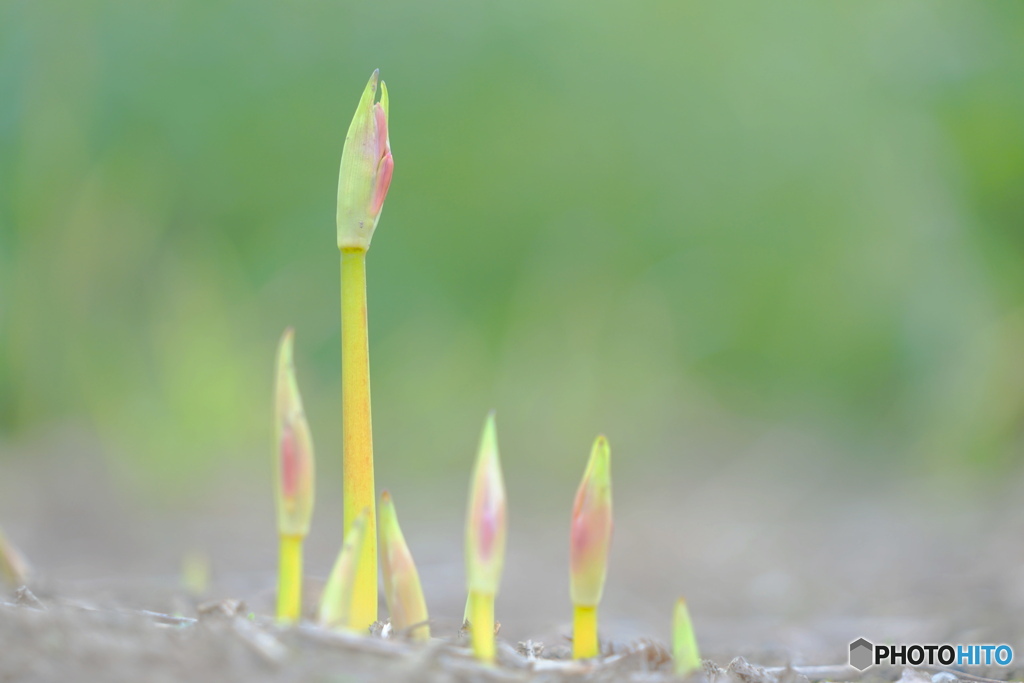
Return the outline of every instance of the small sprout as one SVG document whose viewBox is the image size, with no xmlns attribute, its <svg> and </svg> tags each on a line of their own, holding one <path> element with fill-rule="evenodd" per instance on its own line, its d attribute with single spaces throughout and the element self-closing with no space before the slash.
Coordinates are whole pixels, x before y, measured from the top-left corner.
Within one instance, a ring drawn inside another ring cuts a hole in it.
<svg viewBox="0 0 1024 683">
<path fill-rule="evenodd" d="M 9 541 L 0 527 L 0 579 L 12 585 L 22 586 L 27 583 L 31 572 L 29 564 L 20 550 Z"/>
<path fill-rule="evenodd" d="M 313 444 L 295 375 L 293 355 L 293 330 L 289 327 L 284 333 L 279 345 L 277 358 L 275 400 L 275 483 L 280 554 L 278 594 L 278 619 L 283 623 L 290 623 L 298 620 L 301 615 L 302 557 L 302 544 L 309 530 L 313 507 L 315 466 Z"/>
<path fill-rule="evenodd" d="M 675 661 L 674 669 L 677 676 L 684 677 L 700 669 L 702 664 L 692 624 L 685 599 L 681 598 L 676 603 L 674 612 L 672 640 L 673 644 L 673 657 Z"/>
<path fill-rule="evenodd" d="M 468 608 L 474 653 L 479 660 L 490 663 L 494 661 L 495 651 L 494 628 L 494 600 L 499 588 L 504 561 L 506 541 L 506 498 L 497 442 L 494 412 L 487 417 L 472 478 L 467 517 L 466 546 L 467 585 L 469 594 Z"/>
<path fill-rule="evenodd" d="M 182 560 L 182 571 L 181 580 L 182 586 L 191 596 L 202 596 L 208 592 L 210 581 L 210 568 L 209 557 L 201 551 L 194 550 L 187 553 Z"/>
<path fill-rule="evenodd" d="M 353 622 L 353 605 L 355 597 L 355 582 L 358 565 L 367 537 L 369 510 L 364 510 L 354 521 L 345 537 L 342 548 L 337 558 L 323 592 L 319 615 L 319 621 L 322 626 L 355 631 L 362 631 L 367 625 Z"/>
<path fill-rule="evenodd" d="M 374 102 L 380 71 L 375 70 L 368 81 L 347 132 L 340 165 L 337 212 L 338 248 L 368 250 L 373 233 L 378 223 L 382 207 L 390 185 L 394 164 L 391 152 L 388 127 L 389 101 L 386 85 L 380 80 L 380 102 Z"/>
<path fill-rule="evenodd" d="M 430 639 L 427 609 L 418 573 L 398 522 L 396 510 L 389 493 L 385 490 L 381 496 L 379 515 L 379 525 L 381 557 L 385 597 L 390 615 L 390 626 L 397 632 L 407 631 L 412 640 L 423 641 Z"/>
<path fill-rule="evenodd" d="M 602 596 L 606 575 L 608 555 L 612 530 L 612 505 L 609 444 L 605 436 L 597 436 L 584 475 L 576 494 L 571 521 L 570 548 L 570 583 L 574 614 L 573 657 L 577 659 L 594 657 L 599 654 L 597 631 L 597 608 Z"/>
<path fill-rule="evenodd" d="M 313 444 L 295 374 L 293 348 L 294 332 L 292 328 L 287 328 L 282 336 L 278 349 L 276 373 L 275 425 L 277 466 L 275 470 L 276 482 L 278 528 L 280 533 L 302 536 L 308 535 L 313 508 L 315 465 Z"/>
<path fill-rule="evenodd" d="M 493 411 L 487 418 L 481 440 L 471 482 L 466 540 L 468 588 L 482 593 L 497 594 L 503 569 L 506 540 L 506 496 L 496 436 L 495 417 Z"/>
</svg>

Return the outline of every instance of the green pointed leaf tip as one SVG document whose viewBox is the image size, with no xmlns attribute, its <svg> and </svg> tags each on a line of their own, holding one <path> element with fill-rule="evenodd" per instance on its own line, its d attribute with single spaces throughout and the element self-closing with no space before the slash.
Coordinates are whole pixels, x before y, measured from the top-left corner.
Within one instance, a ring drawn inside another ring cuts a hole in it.
<svg viewBox="0 0 1024 683">
<path fill-rule="evenodd" d="M 673 618 L 673 653 L 675 673 L 679 676 L 685 676 L 701 668 L 702 664 L 686 601 L 681 597 L 676 603 Z"/>
<path fill-rule="evenodd" d="M 504 561 L 506 541 L 506 496 L 497 443 L 494 412 L 487 416 L 472 477 L 467 517 L 466 548 L 467 579 L 469 590 L 492 595 L 497 594 Z"/>
<path fill-rule="evenodd" d="M 613 527 L 610 461 L 610 448 L 605 436 L 598 436 L 593 445 L 586 469 L 576 494 L 572 515 L 570 537 L 570 582 L 572 602 L 576 605 L 585 606 L 597 606 L 601 599 L 606 576 L 608 556 Z"/>
<path fill-rule="evenodd" d="M 429 639 L 429 626 L 424 624 L 428 619 L 427 607 L 416 567 L 399 525 L 395 508 L 389 493 L 385 490 L 382 494 L 378 511 L 382 570 L 385 596 L 393 628 L 399 632 L 420 624 L 411 635 L 416 639 Z"/>
<path fill-rule="evenodd" d="M 366 529 L 369 517 L 369 508 L 365 508 L 353 522 L 345 538 L 322 595 L 319 617 L 321 625 L 332 628 L 351 628 L 351 616 L 357 567 L 366 537 Z"/>
<path fill-rule="evenodd" d="M 315 464 L 313 442 L 304 411 L 294 369 L 293 345 L 294 333 L 289 327 L 280 339 L 277 356 L 275 402 L 275 445 L 276 465 L 275 470 L 278 529 L 281 534 L 307 535 L 309 529 L 314 501 Z"/>
<path fill-rule="evenodd" d="M 338 190 L 337 221 L 338 245 L 340 249 L 367 250 L 380 217 L 381 210 L 391 182 L 394 164 L 391 152 L 388 127 L 389 99 L 386 85 L 380 81 L 380 101 L 374 103 L 380 73 L 377 69 L 371 76 L 363 92 L 347 133 L 341 159 Z"/>
</svg>

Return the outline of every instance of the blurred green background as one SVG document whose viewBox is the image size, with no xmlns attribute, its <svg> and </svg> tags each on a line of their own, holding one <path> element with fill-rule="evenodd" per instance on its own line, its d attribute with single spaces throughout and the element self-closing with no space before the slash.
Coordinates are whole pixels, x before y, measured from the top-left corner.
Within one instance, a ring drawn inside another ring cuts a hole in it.
<svg viewBox="0 0 1024 683">
<path fill-rule="evenodd" d="M 0 4 L 0 441 L 22 444 L 68 424 L 100 440 L 113 468 L 163 491 L 177 491 L 219 471 L 267 471 L 273 350 L 284 326 L 295 325 L 300 379 L 322 460 L 329 473 L 340 446 L 338 271 L 334 216 L 337 168 L 345 131 L 367 77 L 378 66 L 390 89 L 394 180 L 369 257 L 369 302 L 378 480 L 454 477 L 461 487 L 485 411 L 496 407 L 508 470 L 575 478 L 597 430 L 608 432 L 621 463 L 618 476 L 698 467 L 781 424 L 814 435 L 823 457 L 872 459 L 943 472 L 1003 472 L 1024 456 L 1024 3 L 919 1 L 839 3 L 511 2 L 381 0 L 371 3 L 238 1 L 147 3 L 7 0 Z"/>
</svg>

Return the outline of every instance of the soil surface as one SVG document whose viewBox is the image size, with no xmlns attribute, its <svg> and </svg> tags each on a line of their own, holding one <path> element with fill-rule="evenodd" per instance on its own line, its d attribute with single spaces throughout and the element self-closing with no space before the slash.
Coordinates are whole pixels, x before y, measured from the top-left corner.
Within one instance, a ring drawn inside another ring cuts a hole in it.
<svg viewBox="0 0 1024 683">
<path fill-rule="evenodd" d="M 1012 493 L 1018 475 L 971 489 L 923 483 L 890 474 L 877 480 L 856 470 L 841 471 L 774 443 L 688 479 L 670 477 L 620 482 L 616 490 L 616 532 L 601 615 L 602 658 L 579 664 L 569 660 L 566 517 L 575 483 L 509 480 L 510 528 L 507 568 L 495 615 L 501 623 L 498 667 L 481 667 L 472 660 L 459 633 L 464 597 L 461 551 L 462 494 L 415 481 L 392 489 L 426 591 L 435 642 L 419 647 L 379 633 L 362 637 L 325 631 L 309 623 L 283 630 L 272 622 L 276 553 L 271 496 L 258 494 L 268 482 L 217 477 L 183 507 L 142 500 L 87 447 L 49 443 L 0 458 L 0 523 L 34 569 L 27 590 L 0 586 L 0 681 L 137 681 L 672 680 L 672 666 L 666 646 L 672 605 L 680 594 L 687 598 L 706 665 L 701 675 L 711 683 L 798 683 L 804 680 L 861 680 L 846 664 L 848 643 L 862 636 L 875 643 L 1007 643 L 1019 654 L 1013 666 L 972 668 L 964 672 L 874 667 L 866 679 L 942 683 L 979 676 L 1003 680 L 1024 678 L 1024 517 L 1024 502 Z M 305 605 L 310 615 L 339 543 L 340 502 L 322 494 L 307 547 Z M 188 590 L 181 565 L 187 556 L 192 567 L 209 565 L 210 581 Z"/>
</svg>

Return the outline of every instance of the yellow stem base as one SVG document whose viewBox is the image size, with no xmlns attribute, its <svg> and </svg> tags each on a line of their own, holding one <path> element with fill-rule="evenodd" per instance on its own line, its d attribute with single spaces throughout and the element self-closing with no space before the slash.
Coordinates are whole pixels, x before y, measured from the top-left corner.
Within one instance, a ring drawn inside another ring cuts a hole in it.
<svg viewBox="0 0 1024 683">
<path fill-rule="evenodd" d="M 472 644 L 475 656 L 482 662 L 489 664 L 493 663 L 495 658 L 494 609 L 494 595 L 471 591 L 469 596 L 470 608 L 470 627 Z"/>
<path fill-rule="evenodd" d="M 364 632 L 378 619 L 378 602 L 377 541 L 368 347 L 365 250 L 345 249 L 341 253 L 341 323 L 342 353 L 343 461 L 343 486 L 344 530 L 346 535 L 352 523 L 365 508 L 369 510 L 364 542 L 356 570 L 351 615 L 349 626 L 353 631 Z"/>
<path fill-rule="evenodd" d="M 279 622 L 285 624 L 295 623 L 301 618 L 302 598 L 302 551 L 303 537 L 299 535 L 282 534 L 280 539 L 279 579 L 278 590 L 277 615 Z"/>
<path fill-rule="evenodd" d="M 573 645 L 573 659 L 582 659 L 595 657 L 600 654 L 597 633 L 597 606 L 574 605 Z"/>
</svg>

